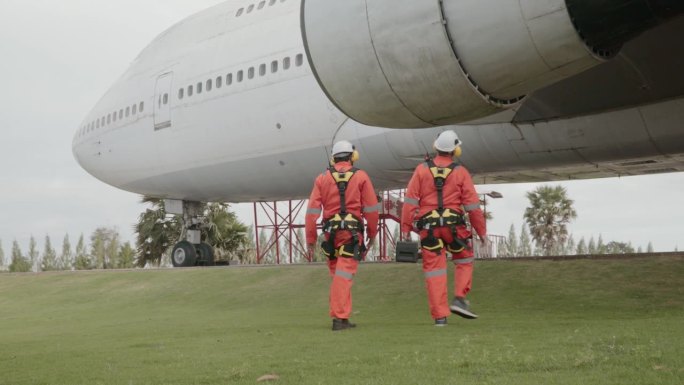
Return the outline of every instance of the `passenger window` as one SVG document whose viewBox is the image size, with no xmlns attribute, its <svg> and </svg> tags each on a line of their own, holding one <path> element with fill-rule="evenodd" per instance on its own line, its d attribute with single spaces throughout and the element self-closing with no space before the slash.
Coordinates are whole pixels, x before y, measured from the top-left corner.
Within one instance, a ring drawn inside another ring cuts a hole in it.
<svg viewBox="0 0 684 385">
<path fill-rule="evenodd" d="M 178 91 L 178 99 L 182 100 L 184 96 L 184 88 L 180 88 Z"/>
<path fill-rule="evenodd" d="M 199 83 L 197 83 L 197 94 L 201 94 L 202 92 L 202 88 L 203 86 L 201 82 Z"/>
<path fill-rule="evenodd" d="M 222 87 L 223 79 L 223 77 L 217 77 L 216 80 L 216 88 L 218 89 Z"/>
<path fill-rule="evenodd" d="M 194 89 L 192 85 L 188 86 L 188 97 L 191 97 L 193 95 L 193 91 Z"/>
<path fill-rule="evenodd" d="M 130 106 L 126 108 L 125 112 L 125 116 L 128 117 L 130 116 Z"/>
<path fill-rule="evenodd" d="M 96 125 L 97 128 L 101 127 L 100 126 L 100 119 L 98 119 Z"/>
<path fill-rule="evenodd" d="M 164 94 L 163 97 L 163 104 L 166 105 L 168 104 L 168 94 Z"/>
<path fill-rule="evenodd" d="M 233 74 L 231 73 L 227 75 L 226 80 L 226 84 L 227 86 L 232 85 L 233 81 Z"/>
<path fill-rule="evenodd" d="M 244 8 L 241 8 L 237 11 L 236 16 L 237 17 L 239 17 L 243 14 Z"/>
<path fill-rule="evenodd" d="M 258 9 L 261 10 L 265 5 L 265 1 L 261 1 L 258 6 Z"/>
<path fill-rule="evenodd" d="M 106 120 L 106 124 L 110 124 L 111 122 L 111 114 L 108 114 Z"/>
<path fill-rule="evenodd" d="M 251 79 L 254 77 L 255 72 L 254 67 L 250 67 L 248 70 L 248 78 Z"/>
<path fill-rule="evenodd" d="M 272 61 L 271 66 L 271 71 L 272 73 L 276 73 L 278 70 L 278 61 Z"/>
<path fill-rule="evenodd" d="M 115 122 L 117 121 L 117 113 L 115 112 L 111 115 L 113 115 L 112 117 L 112 121 Z"/>
<path fill-rule="evenodd" d="M 133 104 L 132 110 L 132 114 L 135 115 L 137 114 L 137 104 L 135 104 L 134 106 Z"/>
<path fill-rule="evenodd" d="M 260 76 L 264 76 L 266 73 L 266 66 L 265 64 L 261 64 L 259 67 L 259 74 Z"/>
<path fill-rule="evenodd" d="M 251 13 L 253 11 L 254 7 L 253 3 L 252 5 L 250 5 L 247 9 L 247 13 Z"/>
<path fill-rule="evenodd" d="M 243 71 L 241 70 L 237 72 L 237 80 L 238 82 L 242 82 L 243 80 Z"/>
<path fill-rule="evenodd" d="M 209 80 L 207 80 L 206 84 L 206 88 L 207 92 L 211 91 L 213 87 L 213 82 L 210 78 Z"/>
<path fill-rule="evenodd" d="M 123 118 L 124 110 L 122 109 L 120 109 L 119 114 L 119 119 L 122 119 Z M 167 96 L 168 98 L 168 93 Z"/>
<path fill-rule="evenodd" d="M 298 54 L 296 57 L 295 63 L 297 67 L 301 66 L 303 63 L 303 54 Z"/>
<path fill-rule="evenodd" d="M 290 58 L 288 57 L 287 57 L 283 59 L 283 68 L 284 70 L 288 70 L 290 68 L 291 62 Z"/>
<path fill-rule="evenodd" d="M 276 2 L 276 0 L 270 0 L 269 2 L 269 6 L 271 6 L 275 4 Z"/>
<path fill-rule="evenodd" d="M 144 102 L 140 102 L 139 105 L 139 111 L 141 114 L 144 110 Z"/>
</svg>

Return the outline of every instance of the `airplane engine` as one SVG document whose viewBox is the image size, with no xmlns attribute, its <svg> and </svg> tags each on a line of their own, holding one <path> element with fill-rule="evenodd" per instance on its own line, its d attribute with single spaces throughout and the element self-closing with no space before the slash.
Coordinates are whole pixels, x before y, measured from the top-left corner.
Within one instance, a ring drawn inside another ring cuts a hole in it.
<svg viewBox="0 0 684 385">
<path fill-rule="evenodd" d="M 651 26 L 648 21 L 669 14 L 671 7 L 680 8 L 674 0 L 486 0 L 302 0 L 302 29 L 310 64 L 321 86 L 333 103 L 350 117 L 366 125 L 399 128 L 417 128 L 458 123 L 481 118 L 515 106 L 529 93 L 591 68 L 614 56 L 627 39 Z"/>
</svg>

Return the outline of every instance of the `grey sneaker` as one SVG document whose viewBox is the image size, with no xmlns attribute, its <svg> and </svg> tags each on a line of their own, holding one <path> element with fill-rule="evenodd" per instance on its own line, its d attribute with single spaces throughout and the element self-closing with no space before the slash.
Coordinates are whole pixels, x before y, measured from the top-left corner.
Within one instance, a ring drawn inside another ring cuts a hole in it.
<svg viewBox="0 0 684 385">
<path fill-rule="evenodd" d="M 477 315 L 470 311 L 469 307 L 469 301 L 464 298 L 460 297 L 455 297 L 450 307 L 451 312 L 464 318 L 469 319 L 475 319 L 479 317 Z"/>
<path fill-rule="evenodd" d="M 435 324 L 433 324 L 437 327 L 442 327 L 447 326 L 447 319 L 446 317 L 442 317 L 444 318 L 435 319 Z"/>
</svg>

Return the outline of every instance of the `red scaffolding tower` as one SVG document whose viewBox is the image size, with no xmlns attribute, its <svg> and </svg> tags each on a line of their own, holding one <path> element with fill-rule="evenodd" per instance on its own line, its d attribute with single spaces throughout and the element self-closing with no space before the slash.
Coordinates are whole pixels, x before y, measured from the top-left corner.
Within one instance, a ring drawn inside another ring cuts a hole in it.
<svg viewBox="0 0 684 385">
<path fill-rule="evenodd" d="M 274 252 L 275 257 L 273 262 L 277 264 L 286 263 L 294 263 L 296 256 L 303 256 L 306 262 L 312 262 L 312 256 L 307 253 L 306 240 L 304 235 L 298 234 L 297 230 L 305 228 L 301 214 L 308 201 L 304 200 L 291 200 L 287 201 L 261 202 L 254 203 L 254 221 L 257 264 L 262 264 L 265 258 L 270 252 Z M 373 255 L 374 259 L 378 261 L 388 262 L 393 260 L 391 249 L 397 240 L 390 226 L 393 222 L 399 226 L 404 190 L 382 192 L 380 196 L 382 207 L 379 218 L 379 228 L 377 240 L 378 248 L 378 256 Z M 263 244 L 259 240 L 262 231 L 269 232 L 267 241 Z M 266 223 L 259 222 L 262 218 L 266 218 Z"/>
</svg>

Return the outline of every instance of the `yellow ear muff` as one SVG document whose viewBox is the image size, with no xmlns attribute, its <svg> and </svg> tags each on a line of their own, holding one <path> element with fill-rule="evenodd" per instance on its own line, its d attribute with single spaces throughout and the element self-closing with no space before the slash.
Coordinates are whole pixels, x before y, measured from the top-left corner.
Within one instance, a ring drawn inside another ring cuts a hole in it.
<svg viewBox="0 0 684 385">
<path fill-rule="evenodd" d="M 456 147 L 454 151 L 454 158 L 460 158 L 462 154 L 462 149 L 460 145 Z"/>
<path fill-rule="evenodd" d="M 351 159 L 352 162 L 356 162 L 360 159 L 360 155 L 358 151 L 356 150 L 354 150 L 352 154 Z"/>
</svg>

